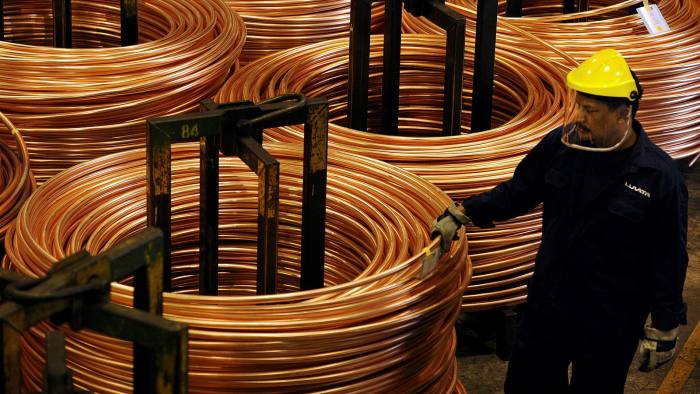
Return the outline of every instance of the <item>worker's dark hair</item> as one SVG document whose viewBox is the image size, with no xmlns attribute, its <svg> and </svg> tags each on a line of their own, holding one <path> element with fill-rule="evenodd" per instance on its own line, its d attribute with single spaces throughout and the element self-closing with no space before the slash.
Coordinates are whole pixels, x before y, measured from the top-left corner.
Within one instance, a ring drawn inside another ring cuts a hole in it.
<svg viewBox="0 0 700 394">
<path fill-rule="evenodd" d="M 637 94 L 635 100 L 631 102 L 627 98 L 599 96 L 581 92 L 578 93 L 590 98 L 603 102 L 607 105 L 610 110 L 616 109 L 624 105 L 631 105 L 632 109 L 632 118 L 635 119 L 637 111 L 639 107 L 639 104 L 643 94 L 643 89 L 637 76 L 635 72 L 630 69 L 633 78 L 637 89 Z"/>
</svg>

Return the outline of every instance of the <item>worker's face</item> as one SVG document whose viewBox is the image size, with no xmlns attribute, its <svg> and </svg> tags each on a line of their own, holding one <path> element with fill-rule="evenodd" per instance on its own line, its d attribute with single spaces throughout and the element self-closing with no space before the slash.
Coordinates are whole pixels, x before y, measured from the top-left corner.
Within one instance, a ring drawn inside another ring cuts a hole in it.
<svg viewBox="0 0 700 394">
<path fill-rule="evenodd" d="M 568 121 L 575 124 L 575 128 L 572 132 L 571 138 L 579 145 L 595 148 L 609 148 L 614 146 L 624 138 L 626 132 L 630 126 L 629 106 L 623 105 L 612 110 L 606 103 L 581 94 L 576 94 L 575 108 L 573 114 Z"/>
</svg>

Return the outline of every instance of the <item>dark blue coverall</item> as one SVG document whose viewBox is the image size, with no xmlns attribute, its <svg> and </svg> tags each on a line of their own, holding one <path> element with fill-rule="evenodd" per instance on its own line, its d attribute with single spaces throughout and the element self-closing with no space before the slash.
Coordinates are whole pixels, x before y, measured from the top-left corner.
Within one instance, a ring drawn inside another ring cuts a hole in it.
<svg viewBox="0 0 700 394">
<path fill-rule="evenodd" d="M 463 203 L 467 214 L 478 227 L 493 227 L 493 221 L 502 221 L 524 214 L 543 202 L 543 228 L 533 276 L 528 285 L 528 297 L 518 329 L 515 350 L 510 360 L 505 386 L 506 393 L 579 392 L 591 393 L 612 392 L 622 393 L 628 371 L 647 317 L 651 311 L 653 327 L 667 331 L 686 321 L 682 292 L 687 266 L 687 190 L 681 175 L 672 159 L 649 140 L 639 123 L 635 120 L 633 129 L 639 137 L 633 146 L 622 151 L 608 152 L 588 152 L 569 148 L 560 142 L 561 128 L 552 131 L 531 150 L 516 168 L 513 178 L 484 193 L 466 199 Z M 571 383 L 568 379 L 569 362 L 572 366 Z"/>
</svg>

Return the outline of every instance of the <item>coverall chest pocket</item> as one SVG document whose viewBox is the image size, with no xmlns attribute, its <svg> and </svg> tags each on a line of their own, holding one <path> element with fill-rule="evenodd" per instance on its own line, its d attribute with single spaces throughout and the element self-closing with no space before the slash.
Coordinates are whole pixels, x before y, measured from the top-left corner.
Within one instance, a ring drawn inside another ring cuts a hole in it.
<svg viewBox="0 0 700 394">
<path fill-rule="evenodd" d="M 548 187 L 556 189 L 561 189 L 565 188 L 568 184 L 568 177 L 562 172 L 554 168 L 549 168 L 545 174 L 544 180 Z"/>
<path fill-rule="evenodd" d="M 612 222 L 619 222 L 623 225 L 636 225 L 642 223 L 645 218 L 645 213 L 643 209 L 631 202 L 621 199 L 610 200 L 608 206 L 608 210 L 611 215 Z"/>
<path fill-rule="evenodd" d="M 642 246 L 647 244 L 646 240 L 652 232 L 647 222 L 648 213 L 643 202 L 619 197 L 608 201 L 605 219 L 600 222 L 598 228 L 600 238 L 597 241 L 605 251 L 608 261 L 614 261 L 619 269 L 623 269 L 629 265 L 624 262 L 630 263 L 632 255 L 636 255 Z"/>
<path fill-rule="evenodd" d="M 564 173 L 554 168 L 549 168 L 545 173 L 544 179 L 545 187 L 543 198 L 545 205 L 545 209 L 548 210 L 558 212 L 563 209 L 567 199 L 566 193 L 567 187 L 569 184 L 569 177 Z"/>
<path fill-rule="evenodd" d="M 624 199 L 614 199 L 609 201 L 607 209 L 607 213 L 608 219 L 602 223 L 604 237 L 608 240 L 614 240 L 620 248 L 619 250 L 628 250 L 638 244 L 650 230 L 644 223 L 647 215 L 643 207 L 633 201 L 628 201 Z"/>
</svg>

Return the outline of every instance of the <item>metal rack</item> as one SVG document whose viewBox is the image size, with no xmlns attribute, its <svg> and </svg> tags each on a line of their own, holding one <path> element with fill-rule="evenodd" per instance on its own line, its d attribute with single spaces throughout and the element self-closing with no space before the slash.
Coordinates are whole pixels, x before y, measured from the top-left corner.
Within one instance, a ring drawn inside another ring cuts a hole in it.
<svg viewBox="0 0 700 394">
<path fill-rule="evenodd" d="M 445 30 L 446 34 L 445 78 L 444 88 L 443 135 L 459 135 L 461 127 L 462 96 L 466 18 L 445 5 L 444 0 L 385 0 L 384 50 L 382 74 L 382 114 L 381 131 L 386 134 L 398 134 L 399 78 L 402 6 L 415 17 L 425 17 Z M 481 131 L 491 129 L 494 61 L 498 3 L 491 0 L 478 0 L 476 28 L 471 131 Z M 372 0 L 352 0 L 351 5 L 350 63 L 348 100 L 349 106 L 349 123 L 351 128 L 366 131 L 367 125 L 370 29 Z"/>
<path fill-rule="evenodd" d="M 93 257 L 83 250 L 56 263 L 42 279 L 29 278 L 14 272 L 6 271 L 0 273 L 0 290 L 2 294 L 0 306 L 0 342 L 2 346 L 0 394 L 19 394 L 21 386 L 21 334 L 33 326 L 49 318 L 55 324 L 69 323 L 73 331 L 88 328 L 109 336 L 134 342 L 134 393 L 187 393 L 187 328 L 184 324 L 166 320 L 161 317 L 163 308 L 162 286 L 163 240 L 160 230 L 149 228 L 98 255 Z M 48 338 L 49 361 L 45 375 L 45 393 L 73 392 L 70 375 L 66 369 L 62 334 L 50 334 Z M 110 302 L 110 283 L 132 276 L 134 277 L 134 309 Z"/>
<path fill-rule="evenodd" d="M 287 94 L 256 104 L 248 100 L 218 105 L 208 99 L 202 103 L 203 112 L 148 120 L 147 153 L 148 177 L 148 223 L 164 231 L 165 246 L 163 285 L 167 292 L 171 290 L 171 145 L 180 142 L 200 141 L 200 248 L 199 289 L 201 294 L 216 295 L 218 291 L 218 196 L 219 152 L 226 156 L 237 156 L 259 176 L 258 197 L 257 294 L 272 294 L 276 292 L 277 250 L 277 231 L 279 211 L 279 163 L 262 147 L 262 132 L 265 128 L 299 124 L 304 124 L 304 146 L 301 263 L 301 290 L 323 287 L 328 124 L 328 104 L 325 98 L 307 99 L 302 94 Z"/>
<path fill-rule="evenodd" d="M 383 107 L 381 129 L 384 134 L 398 134 L 399 81 L 402 5 L 414 16 L 423 16 L 435 23 L 446 31 L 447 37 L 445 63 L 445 85 L 443 123 L 443 135 L 454 135 L 460 133 L 462 98 L 463 66 L 464 58 L 463 53 L 466 18 L 446 6 L 443 0 L 385 0 L 383 75 L 382 102 Z M 352 0 L 351 7 L 350 61 L 348 102 L 349 106 L 349 123 L 351 128 L 367 131 L 367 123 L 371 5 L 374 0 Z"/>
</svg>

